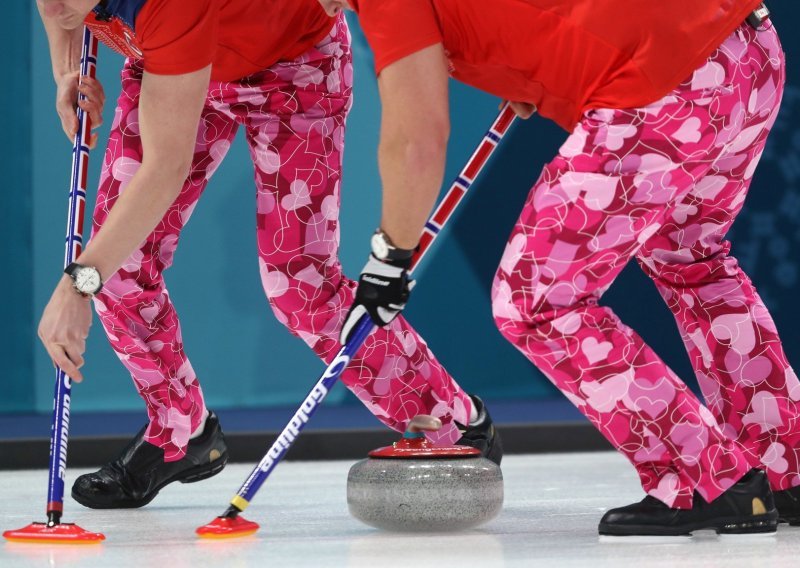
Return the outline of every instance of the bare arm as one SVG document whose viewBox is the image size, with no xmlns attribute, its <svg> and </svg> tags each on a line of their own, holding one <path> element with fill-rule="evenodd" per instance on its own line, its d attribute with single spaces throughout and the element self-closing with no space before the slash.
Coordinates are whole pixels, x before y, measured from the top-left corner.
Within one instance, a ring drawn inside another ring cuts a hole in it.
<svg viewBox="0 0 800 568">
<path fill-rule="evenodd" d="M 37 0 L 37 7 L 47 35 L 50 53 L 53 76 L 57 79 L 65 74 L 75 72 L 79 70 L 82 45 L 82 31 L 80 27 L 73 30 L 66 30 L 57 25 L 55 20 L 46 16 L 41 0 Z"/>
<path fill-rule="evenodd" d="M 379 163 L 383 189 L 382 227 L 397 247 L 411 249 L 417 245 L 427 218 L 436 201 L 443 180 L 447 141 L 449 134 L 448 81 L 447 64 L 442 45 L 437 44 L 402 59 L 386 67 L 381 73 L 378 80 L 382 106 L 382 119 L 379 152 Z"/>
<path fill-rule="evenodd" d="M 436 44 L 392 63 L 382 70 L 378 80 L 382 106 L 379 163 L 383 189 L 383 203 L 381 228 L 397 248 L 409 250 L 416 247 L 427 219 L 436 201 L 443 179 L 449 130 L 448 87 L 447 61 L 441 44 Z M 373 244 L 373 251 L 361 273 L 355 299 L 349 310 L 340 332 L 340 342 L 349 343 L 357 324 L 366 313 L 376 325 L 385 326 L 392 322 L 405 307 L 413 285 L 408 273 L 411 259 L 401 253 L 393 258 Z M 525 114 L 531 109 L 520 103 L 514 110 Z"/>
<path fill-rule="evenodd" d="M 378 78 L 382 107 L 382 113 L 379 149 L 379 166 L 383 189 L 383 202 L 381 228 L 397 248 L 410 250 L 417 246 L 426 220 L 438 196 L 444 172 L 449 125 L 447 64 L 442 45 L 436 44 L 397 61 L 384 68 Z M 403 310 L 413 284 L 408 277 L 409 258 L 381 259 L 371 254 L 361 273 L 355 299 L 348 312 L 340 333 L 341 343 L 349 342 L 359 320 L 366 314 L 379 326 L 388 325 Z"/>
<path fill-rule="evenodd" d="M 67 137 L 71 140 L 77 131 L 78 123 L 76 115 L 76 105 L 80 105 L 90 115 L 92 130 L 102 125 L 102 111 L 105 100 L 105 96 L 101 82 L 85 76 L 79 87 L 80 60 L 82 48 L 82 27 L 70 30 L 60 27 L 53 18 L 48 17 L 40 0 L 36 3 L 46 32 L 48 40 L 53 77 L 57 87 L 56 109 Z M 88 142 L 89 148 L 94 147 L 97 141 L 97 134 L 91 136 Z M 78 91 L 87 96 L 86 100 L 78 102 Z"/>
<path fill-rule="evenodd" d="M 144 73 L 139 108 L 140 131 L 143 148 L 143 162 L 125 190 L 118 198 L 103 225 L 77 260 L 81 264 L 96 267 L 104 278 L 111 276 L 151 233 L 178 195 L 191 167 L 199 120 L 208 87 L 210 71 L 210 66 L 199 71 L 178 76 L 161 76 Z M 91 321 L 89 303 L 72 289 L 72 280 L 64 274 L 59 282 L 42 316 L 39 326 L 39 335 L 52 360 L 77 382 L 83 379 L 79 369 L 84 364 L 83 355 Z"/>
<path fill-rule="evenodd" d="M 153 230 L 177 197 L 188 174 L 191 166 L 200 116 L 209 84 L 210 70 L 209 66 L 199 71 L 175 76 L 155 75 L 145 72 L 142 81 L 139 116 L 143 153 L 142 164 L 125 190 L 117 200 L 105 222 L 78 259 L 79 264 L 95 266 L 105 279 L 115 273 L 126 259 L 135 251 Z"/>
</svg>

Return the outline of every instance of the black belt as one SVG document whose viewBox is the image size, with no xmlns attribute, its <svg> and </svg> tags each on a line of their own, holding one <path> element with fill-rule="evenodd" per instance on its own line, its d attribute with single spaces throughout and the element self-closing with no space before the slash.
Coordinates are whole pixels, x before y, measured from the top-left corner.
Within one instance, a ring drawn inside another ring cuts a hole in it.
<svg viewBox="0 0 800 568">
<path fill-rule="evenodd" d="M 770 19 L 770 11 L 763 3 L 747 17 L 746 21 L 749 25 L 755 29 L 759 29 L 766 21 Z"/>
</svg>

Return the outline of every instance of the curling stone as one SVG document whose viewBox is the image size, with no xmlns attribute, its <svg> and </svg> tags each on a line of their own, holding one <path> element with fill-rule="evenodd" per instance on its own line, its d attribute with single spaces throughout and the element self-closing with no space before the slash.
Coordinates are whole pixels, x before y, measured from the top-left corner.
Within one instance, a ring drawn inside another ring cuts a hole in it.
<svg viewBox="0 0 800 568">
<path fill-rule="evenodd" d="M 502 507 L 504 495 L 502 471 L 496 464 L 482 457 L 479 450 L 466 446 L 434 447 L 425 436 L 424 431 L 438 431 L 442 422 L 433 416 L 419 415 L 412 420 L 402 439 L 392 445 L 371 451 L 368 458 L 353 465 L 349 472 L 347 486 L 347 500 L 350 513 L 356 518 L 373 527 L 393 531 L 454 531 L 472 528 L 487 522 L 497 516 Z"/>
</svg>

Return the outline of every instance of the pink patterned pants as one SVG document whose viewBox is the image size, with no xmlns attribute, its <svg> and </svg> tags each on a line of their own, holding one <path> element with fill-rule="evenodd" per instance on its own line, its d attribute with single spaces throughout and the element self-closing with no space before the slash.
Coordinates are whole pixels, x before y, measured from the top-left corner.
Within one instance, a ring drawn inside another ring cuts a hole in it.
<svg viewBox="0 0 800 568">
<path fill-rule="evenodd" d="M 532 189 L 508 243 L 493 285 L 493 312 L 501 333 L 543 371 L 636 468 L 646 492 L 675 508 L 690 508 L 695 490 L 708 501 L 717 497 L 752 467 L 765 467 L 773 488 L 783 489 L 800 484 L 800 383 L 785 358 L 774 323 L 747 276 L 741 270 L 724 237 L 744 201 L 750 182 L 777 114 L 785 80 L 784 57 L 774 28 L 757 31 L 745 25 L 735 32 L 692 77 L 665 98 L 642 109 L 596 110 L 588 112 Z M 706 408 L 634 331 L 624 325 L 611 310 L 597 302 L 631 257 L 636 257 L 674 314 L 707 403 Z"/>
<path fill-rule="evenodd" d="M 277 64 L 262 72 L 231 83 L 212 82 L 201 119 L 191 172 L 177 200 L 144 244 L 107 283 L 94 304 L 114 350 L 131 374 L 138 391 L 146 403 L 150 420 L 145 439 L 163 448 L 167 462 L 183 457 L 190 433 L 198 426 L 205 409 L 199 381 L 184 351 L 178 318 L 161 275 L 171 265 L 179 236 L 211 176 L 224 157 L 240 125 L 244 127 L 255 169 L 257 209 L 256 226 L 262 284 L 276 317 L 328 363 L 339 349 L 338 332 L 354 296 L 355 283 L 343 277 L 338 257 L 340 177 L 346 115 L 351 103 L 352 70 L 348 29 L 341 17 L 326 39 L 293 62 Z M 370 336 L 341 379 L 384 424 L 402 430 L 409 419 L 422 412 L 439 416 L 445 424 L 437 440 L 450 443 L 460 435 L 452 421 L 465 422 L 471 407 L 469 398 L 451 378 L 415 331 L 400 317 L 391 326 Z M 102 225 L 115 201 L 139 167 L 142 157 L 137 115 L 142 73 L 140 62 L 128 60 L 122 73 L 122 89 L 105 157 L 94 219 L 95 231 Z"/>
</svg>

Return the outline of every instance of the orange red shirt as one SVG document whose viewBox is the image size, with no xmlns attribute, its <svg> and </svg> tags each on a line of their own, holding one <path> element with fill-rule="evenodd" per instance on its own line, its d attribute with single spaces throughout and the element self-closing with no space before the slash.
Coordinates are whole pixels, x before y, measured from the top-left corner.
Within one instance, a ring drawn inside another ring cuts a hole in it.
<svg viewBox="0 0 800 568">
<path fill-rule="evenodd" d="M 107 0 L 95 8 L 86 19 L 87 24 L 103 42 L 128 57 L 142 58 L 145 70 L 157 74 L 181 74 L 199 70 L 212 64 L 212 80 L 232 81 L 268 68 L 278 61 L 294 59 L 320 41 L 331 29 L 333 22 L 322 9 L 317 0 Z"/>
<path fill-rule="evenodd" d="M 452 77 L 505 99 L 536 104 L 538 112 L 571 132 L 585 110 L 596 108 L 638 108 L 660 99 L 692 73 L 733 32 L 762 0 L 361 0 L 350 0 L 374 54 L 377 73 L 393 62 L 431 45 L 442 43 L 449 59 Z"/>
</svg>

